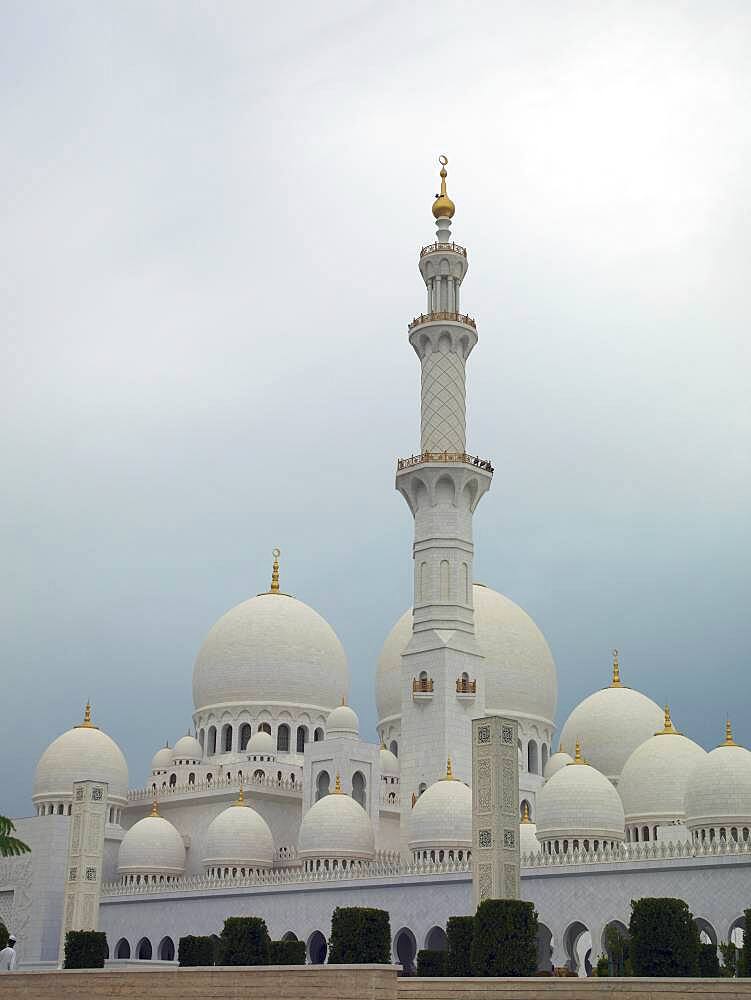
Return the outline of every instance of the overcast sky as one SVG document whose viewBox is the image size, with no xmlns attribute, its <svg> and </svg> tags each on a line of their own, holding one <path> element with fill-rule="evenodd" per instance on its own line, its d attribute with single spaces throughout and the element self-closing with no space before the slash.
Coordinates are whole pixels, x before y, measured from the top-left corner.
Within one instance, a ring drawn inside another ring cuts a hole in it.
<svg viewBox="0 0 751 1000">
<path fill-rule="evenodd" d="M 476 577 L 522 604 L 545 632 L 559 669 L 559 725 L 577 701 L 609 680 L 611 647 L 619 647 L 624 682 L 671 706 L 678 727 L 707 747 L 720 741 L 729 711 L 739 740 L 751 744 L 749 273 L 751 254 L 751 7 L 743 2 L 416 3 L 48 2 L 4 0 L 0 8 L 0 175 L 4 207 L 0 242 L 2 534 L 0 812 L 27 816 L 35 761 L 51 739 L 80 720 L 87 696 L 97 720 L 126 752 L 134 786 L 144 783 L 153 751 L 191 725 L 191 669 L 203 636 L 225 609 L 268 587 L 272 547 L 282 548 L 282 587 L 316 608 L 335 627 L 349 655 L 353 702 L 367 737 L 375 738 L 374 669 L 386 632 L 411 601 L 411 515 L 393 486 L 395 461 L 419 444 L 419 364 L 407 341 L 406 324 L 425 305 L 417 253 L 432 237 L 438 153 L 449 155 L 449 192 L 457 204 L 453 233 L 471 255 L 462 303 L 477 319 L 480 340 L 468 367 L 468 447 L 496 464 L 494 483 L 475 517 Z"/>
</svg>

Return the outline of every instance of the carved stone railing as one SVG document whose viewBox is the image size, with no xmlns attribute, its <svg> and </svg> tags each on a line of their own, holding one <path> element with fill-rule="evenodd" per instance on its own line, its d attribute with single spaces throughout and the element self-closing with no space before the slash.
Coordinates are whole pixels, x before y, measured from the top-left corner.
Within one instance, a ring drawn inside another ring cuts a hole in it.
<svg viewBox="0 0 751 1000">
<path fill-rule="evenodd" d="M 395 878 L 408 876 L 466 874 L 470 872 L 469 861 L 439 863 L 429 862 L 412 862 L 408 864 L 400 864 L 398 852 L 380 852 L 373 862 L 313 871 L 305 871 L 298 866 L 262 871 L 249 876 L 211 877 L 204 875 L 187 876 L 167 882 L 144 882 L 137 884 L 112 882 L 102 885 L 102 897 L 110 898 L 114 897 L 151 895 L 163 893 L 188 892 L 202 893 L 213 890 L 298 883 L 314 883 L 338 881 L 351 881 L 386 877 Z"/>
<path fill-rule="evenodd" d="M 420 464 L 431 463 L 464 464 L 473 465 L 492 474 L 494 470 L 490 462 L 464 452 L 445 452 L 424 452 L 418 455 L 413 455 L 407 458 L 399 459 L 397 463 L 397 472 Z"/>
<path fill-rule="evenodd" d="M 394 790 L 387 791 L 382 789 L 380 797 L 380 806 L 386 809 L 400 809 L 400 793 Z"/>
<path fill-rule="evenodd" d="M 459 254 L 466 258 L 467 254 L 466 248 L 453 242 L 447 243 L 438 242 L 422 247 L 420 253 L 420 258 L 430 253 L 441 252 L 454 252 Z"/>
<path fill-rule="evenodd" d="M 522 856 L 522 866 L 530 868 L 544 868 L 591 864 L 613 864 L 649 861 L 675 860 L 685 858 L 703 858 L 736 855 L 751 855 L 751 841 L 717 839 L 713 841 L 703 841 L 696 843 L 688 841 L 678 843 L 657 841 L 638 843 L 622 843 L 613 848 L 608 847 L 588 850 L 578 849 L 566 852 L 548 854 L 541 852 Z"/>
<path fill-rule="evenodd" d="M 446 321 L 457 322 L 470 327 L 476 330 L 476 322 L 470 315 L 447 311 L 436 311 L 426 314 L 422 314 L 414 318 L 408 325 L 409 332 L 416 327 L 427 323 L 439 321 Z"/>
<path fill-rule="evenodd" d="M 476 687 L 477 683 L 476 680 L 470 680 L 459 677 L 456 681 L 456 693 L 462 695 L 476 695 Z"/>
<path fill-rule="evenodd" d="M 229 780 L 221 775 L 210 781 L 202 780 L 165 786 L 154 789 L 149 785 L 140 789 L 131 789 L 128 793 L 128 803 L 151 802 L 155 798 L 162 800 L 178 794 L 190 794 L 216 792 L 226 789 L 239 789 L 240 785 L 251 791 L 264 789 L 279 790 L 302 794 L 302 782 L 288 778 L 279 779 L 274 776 L 266 776 L 262 779 L 254 778 L 252 774 L 243 775 L 242 782 L 235 773 Z"/>
<path fill-rule="evenodd" d="M 434 690 L 434 683 L 433 679 L 428 677 L 424 678 L 418 678 L 414 677 L 412 684 L 412 689 L 413 695 L 424 695 L 433 694 Z"/>
</svg>

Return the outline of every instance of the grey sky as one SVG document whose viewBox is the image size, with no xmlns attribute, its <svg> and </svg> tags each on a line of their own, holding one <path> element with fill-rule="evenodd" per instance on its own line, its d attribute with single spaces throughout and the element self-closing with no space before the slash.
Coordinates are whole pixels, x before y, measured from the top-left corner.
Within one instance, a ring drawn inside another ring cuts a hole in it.
<svg viewBox="0 0 751 1000">
<path fill-rule="evenodd" d="M 463 305 L 477 317 L 480 340 L 469 368 L 469 446 L 496 466 L 493 488 L 476 515 L 476 576 L 525 606 L 546 634 L 559 670 L 559 723 L 580 698 L 608 681 L 610 647 L 619 646 L 624 681 L 671 705 L 677 726 L 706 746 L 719 742 L 726 710 L 741 741 L 751 744 L 749 380 L 751 107 L 751 8 L 745 3 L 391 3 L 5 2 L 0 7 L 0 171 L 5 207 L 0 243 L 2 531 L 0 811 L 28 815 L 34 763 L 50 739 L 79 720 L 87 696 L 98 721 L 125 750 L 134 784 L 144 781 L 152 752 L 190 725 L 192 664 L 202 637 L 223 610 L 268 586 L 272 547 L 282 547 L 282 585 L 326 616 L 346 646 L 363 730 L 374 736 L 373 677 L 378 650 L 392 623 L 410 602 L 412 518 L 393 488 L 395 461 L 418 444 L 419 371 L 405 325 L 425 304 L 416 253 L 431 239 L 437 153 L 449 155 L 449 192 L 458 205 L 453 234 L 471 253 Z"/>
</svg>

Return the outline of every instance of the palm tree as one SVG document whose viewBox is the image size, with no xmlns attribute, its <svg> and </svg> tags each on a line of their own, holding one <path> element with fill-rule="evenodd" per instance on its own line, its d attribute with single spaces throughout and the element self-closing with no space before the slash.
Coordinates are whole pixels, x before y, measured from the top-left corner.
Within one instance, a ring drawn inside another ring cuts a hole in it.
<svg viewBox="0 0 751 1000">
<path fill-rule="evenodd" d="M 12 835 L 15 830 L 14 823 L 9 819 L 0 815 L 0 857 L 17 856 L 31 851 L 30 847 L 20 840 Z"/>
</svg>

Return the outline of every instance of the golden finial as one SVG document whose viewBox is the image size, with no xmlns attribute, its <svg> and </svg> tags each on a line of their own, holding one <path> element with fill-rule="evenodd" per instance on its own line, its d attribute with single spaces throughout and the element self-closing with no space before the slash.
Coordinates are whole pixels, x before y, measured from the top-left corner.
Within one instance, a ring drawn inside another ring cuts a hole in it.
<svg viewBox="0 0 751 1000">
<path fill-rule="evenodd" d="M 436 194 L 436 199 L 432 207 L 432 211 L 435 218 L 452 218 L 455 212 L 455 205 L 452 200 L 448 197 L 446 189 L 446 182 L 447 172 L 445 168 L 448 162 L 446 155 L 442 155 L 438 157 L 441 165 L 440 175 L 441 179 L 441 185 L 440 194 Z"/>
<path fill-rule="evenodd" d="M 236 806 L 245 806 L 245 801 L 243 783 L 240 784 L 239 794 L 237 799 L 234 804 Z"/>
<path fill-rule="evenodd" d="M 337 771 L 335 781 L 335 785 L 334 794 L 343 794 L 341 784 L 340 775 Z"/>
<path fill-rule="evenodd" d="M 575 753 L 574 760 L 569 763 L 576 764 L 586 764 L 587 762 L 583 757 L 581 751 L 581 745 L 578 739 L 575 744 Z"/>
<path fill-rule="evenodd" d="M 618 654 L 618 650 L 613 648 L 613 664 L 612 679 L 610 687 L 621 687 L 622 685 L 620 676 Z"/>
<path fill-rule="evenodd" d="M 670 709 L 667 704 L 664 709 L 664 726 L 662 730 L 654 734 L 657 735 L 680 735 L 679 731 L 674 726 L 672 722 Z"/>
<path fill-rule="evenodd" d="M 529 808 L 528 804 L 525 799 L 523 806 L 523 812 L 522 814 L 521 823 L 526 824 L 532 823 L 529 816 Z"/>
<path fill-rule="evenodd" d="M 98 729 L 98 727 L 93 724 L 91 720 L 91 708 L 90 703 L 88 699 L 85 708 L 84 718 L 82 723 L 78 724 L 75 728 L 81 728 Z"/>
<path fill-rule="evenodd" d="M 444 780 L 455 780 L 453 773 L 452 762 L 450 757 L 448 757 L 447 762 L 447 768 L 445 778 Z"/>
<path fill-rule="evenodd" d="M 150 815 L 152 817 L 157 817 L 159 816 L 157 799 L 156 798 L 153 800 L 152 809 Z"/>
<path fill-rule="evenodd" d="M 737 746 L 733 738 L 731 722 L 729 718 L 726 720 L 725 735 L 725 739 L 722 745 L 727 746 Z"/>
<path fill-rule="evenodd" d="M 273 549 L 272 553 L 273 557 L 272 575 L 270 589 L 269 593 L 275 594 L 279 594 L 279 562 L 280 550 L 278 547 Z"/>
</svg>

